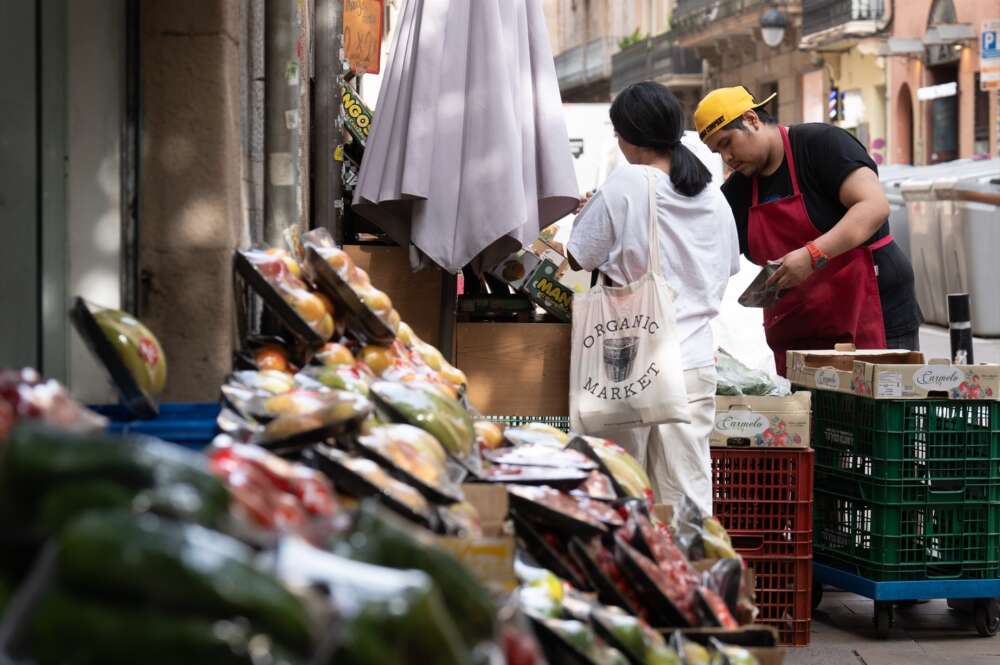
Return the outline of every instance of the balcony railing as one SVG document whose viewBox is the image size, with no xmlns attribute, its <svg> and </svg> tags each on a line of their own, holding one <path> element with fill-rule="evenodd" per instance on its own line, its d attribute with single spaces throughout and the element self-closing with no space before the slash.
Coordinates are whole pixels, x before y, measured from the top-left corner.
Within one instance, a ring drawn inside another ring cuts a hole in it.
<svg viewBox="0 0 1000 665">
<path fill-rule="evenodd" d="M 600 38 L 584 44 L 579 45 L 557 55 L 555 61 L 560 90 L 565 91 L 606 79 L 611 77 L 611 61 L 612 55 L 617 48 L 615 41 L 611 38 Z"/>
<path fill-rule="evenodd" d="M 676 36 L 697 32 L 720 20 L 759 8 L 763 5 L 767 4 L 769 0 L 678 0 L 671 19 L 672 33 Z"/>
<path fill-rule="evenodd" d="M 885 0 L 802 0 L 802 33 L 803 37 L 841 27 L 848 28 L 849 24 L 856 23 L 855 30 L 847 30 L 851 32 L 869 33 L 876 29 L 875 23 L 885 19 Z M 868 26 L 863 25 L 867 22 Z"/>
<path fill-rule="evenodd" d="M 693 50 L 677 47 L 667 32 L 655 37 L 642 41 L 614 54 L 612 58 L 611 90 L 613 95 L 633 83 L 648 80 L 667 81 L 671 76 L 686 75 L 700 75 L 702 71 L 701 61 Z"/>
</svg>

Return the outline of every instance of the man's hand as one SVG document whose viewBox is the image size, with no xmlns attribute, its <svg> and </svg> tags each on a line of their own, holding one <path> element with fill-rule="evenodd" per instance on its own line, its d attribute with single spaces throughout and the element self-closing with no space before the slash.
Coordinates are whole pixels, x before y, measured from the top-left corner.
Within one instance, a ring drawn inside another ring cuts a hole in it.
<svg viewBox="0 0 1000 665">
<path fill-rule="evenodd" d="M 586 205 L 594 195 L 594 191 L 587 192 L 580 198 L 579 203 L 573 214 L 579 214 Z"/>
<path fill-rule="evenodd" d="M 781 265 L 768 281 L 766 286 L 775 286 L 783 291 L 797 286 L 806 280 L 813 272 L 812 258 L 807 248 L 803 247 L 786 254 L 780 261 Z"/>
</svg>

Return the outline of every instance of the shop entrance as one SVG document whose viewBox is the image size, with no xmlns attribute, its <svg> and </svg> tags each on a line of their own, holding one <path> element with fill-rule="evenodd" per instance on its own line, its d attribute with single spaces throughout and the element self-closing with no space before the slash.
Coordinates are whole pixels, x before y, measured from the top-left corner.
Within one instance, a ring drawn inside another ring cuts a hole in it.
<svg viewBox="0 0 1000 665">
<path fill-rule="evenodd" d="M 958 106 L 959 98 L 956 90 L 956 94 L 927 101 L 927 129 L 928 163 L 938 163 L 957 159 L 959 155 L 959 119 Z M 932 86 L 958 82 L 958 62 L 928 67 L 928 85 Z"/>
</svg>

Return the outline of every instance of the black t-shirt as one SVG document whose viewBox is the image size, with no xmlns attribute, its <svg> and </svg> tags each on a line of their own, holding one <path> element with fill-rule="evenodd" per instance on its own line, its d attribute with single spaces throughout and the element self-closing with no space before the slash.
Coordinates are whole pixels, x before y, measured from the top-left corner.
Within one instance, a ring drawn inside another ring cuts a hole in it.
<svg viewBox="0 0 1000 665">
<path fill-rule="evenodd" d="M 789 138 L 799 183 L 811 221 L 821 234 L 830 231 L 848 211 L 839 200 L 840 188 L 845 179 L 858 168 L 866 166 L 877 173 L 877 167 L 859 141 L 844 129 L 820 123 L 807 123 L 789 127 Z M 914 274 L 909 260 L 895 242 L 874 252 L 887 337 L 896 337 L 915 331 L 922 322 L 914 290 Z M 741 253 L 749 255 L 747 237 L 748 213 L 752 200 L 752 186 L 750 178 L 735 171 L 723 185 L 722 189 L 733 211 L 738 229 Z M 793 193 L 787 160 L 783 160 L 781 165 L 772 175 L 759 177 L 759 202 L 764 203 L 789 196 Z M 890 234 L 888 220 L 865 244 L 870 244 Z"/>
</svg>

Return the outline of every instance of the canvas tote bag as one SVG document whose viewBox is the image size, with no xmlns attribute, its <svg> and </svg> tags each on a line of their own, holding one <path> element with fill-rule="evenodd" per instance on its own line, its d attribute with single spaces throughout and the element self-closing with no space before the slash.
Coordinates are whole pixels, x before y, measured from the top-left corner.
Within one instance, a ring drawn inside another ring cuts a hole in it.
<svg viewBox="0 0 1000 665">
<path fill-rule="evenodd" d="M 664 423 L 690 422 L 688 402 L 677 333 L 673 291 L 661 274 L 654 175 L 646 169 L 649 194 L 649 255 L 647 273 L 636 282 L 620 287 L 598 284 L 585 293 L 576 295 L 573 302 L 570 386 L 570 419 L 573 430 L 595 434 L 609 430 L 641 427 Z"/>
</svg>

